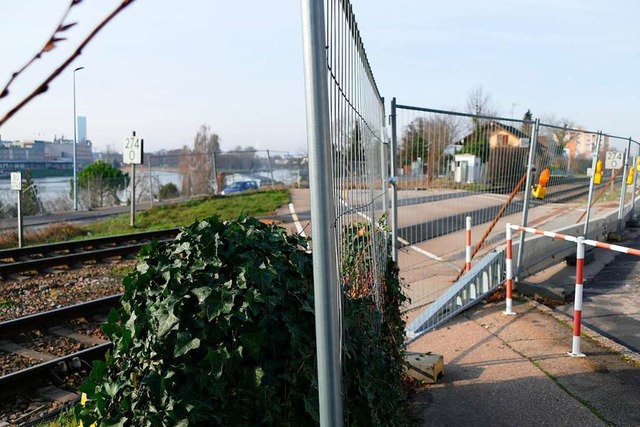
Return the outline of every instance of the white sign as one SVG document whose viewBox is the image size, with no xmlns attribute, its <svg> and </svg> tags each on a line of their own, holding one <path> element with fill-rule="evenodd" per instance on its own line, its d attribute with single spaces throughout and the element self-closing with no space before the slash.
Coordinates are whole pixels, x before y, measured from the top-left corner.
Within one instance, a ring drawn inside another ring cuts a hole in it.
<svg viewBox="0 0 640 427">
<path fill-rule="evenodd" d="M 20 191 L 22 188 L 22 184 L 21 173 L 19 172 L 11 172 L 10 177 L 11 175 L 11 190 L 16 190 Z"/>
<path fill-rule="evenodd" d="M 124 138 L 123 151 L 123 164 L 142 164 L 143 152 L 143 139 L 133 136 Z"/>
<path fill-rule="evenodd" d="M 623 153 L 615 151 L 607 151 L 605 161 L 605 169 L 617 169 L 623 166 L 624 161 L 623 160 Z"/>
</svg>

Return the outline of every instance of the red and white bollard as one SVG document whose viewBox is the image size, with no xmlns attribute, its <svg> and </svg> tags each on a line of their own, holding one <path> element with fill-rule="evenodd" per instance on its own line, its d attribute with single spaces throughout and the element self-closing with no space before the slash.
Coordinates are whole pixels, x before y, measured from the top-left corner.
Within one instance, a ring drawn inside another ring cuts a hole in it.
<svg viewBox="0 0 640 427">
<path fill-rule="evenodd" d="M 512 309 L 513 274 L 512 259 L 512 233 L 511 224 L 507 223 L 506 226 L 506 292 L 506 308 L 503 314 L 508 315 L 517 315 Z"/>
<path fill-rule="evenodd" d="M 576 267 L 576 281 L 575 288 L 574 311 L 573 339 L 572 346 L 572 351 L 568 354 L 573 357 L 585 357 L 585 355 L 580 351 L 581 337 L 580 338 L 581 330 L 582 306 L 583 296 L 584 261 L 585 250 L 584 241 L 584 237 L 578 237 L 577 244 Z"/>
<path fill-rule="evenodd" d="M 465 267 L 465 271 L 468 272 L 471 270 L 471 230 L 472 220 L 470 216 L 466 216 L 466 234 L 465 257 L 466 262 Z"/>
</svg>

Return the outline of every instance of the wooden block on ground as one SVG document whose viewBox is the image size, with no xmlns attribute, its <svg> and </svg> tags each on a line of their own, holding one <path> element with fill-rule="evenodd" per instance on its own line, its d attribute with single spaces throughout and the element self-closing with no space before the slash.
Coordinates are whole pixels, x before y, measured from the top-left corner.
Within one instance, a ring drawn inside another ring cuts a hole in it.
<svg viewBox="0 0 640 427">
<path fill-rule="evenodd" d="M 12 342 L 6 341 L 0 341 L 0 350 L 4 351 L 4 352 L 16 354 L 23 357 L 36 360 L 38 361 L 45 362 L 56 359 L 56 356 L 40 352 L 26 348 Z"/>
<path fill-rule="evenodd" d="M 65 403 L 73 401 L 78 398 L 78 394 L 67 391 L 54 386 L 46 386 L 48 387 L 41 388 L 37 390 L 38 394 L 43 397 L 51 401 L 56 402 Z"/>
<path fill-rule="evenodd" d="M 404 357 L 408 368 L 407 374 L 419 381 L 427 383 L 436 383 L 444 373 L 444 365 L 443 356 L 441 355 L 430 353 L 409 353 Z"/>
</svg>

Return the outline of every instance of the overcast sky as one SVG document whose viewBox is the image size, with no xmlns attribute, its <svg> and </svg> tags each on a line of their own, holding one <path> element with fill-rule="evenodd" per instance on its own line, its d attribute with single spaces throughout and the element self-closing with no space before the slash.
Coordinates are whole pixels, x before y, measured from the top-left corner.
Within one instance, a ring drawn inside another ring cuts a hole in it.
<svg viewBox="0 0 640 427">
<path fill-rule="evenodd" d="M 56 136 L 73 137 L 73 68 L 86 67 L 76 73 L 77 113 L 87 117 L 88 136 L 100 151 L 112 144 L 119 152 L 124 137 L 134 130 L 145 139 L 145 150 L 178 148 L 191 143 L 199 126 L 206 123 L 220 136 L 223 151 L 239 146 L 288 151 L 293 155 L 306 150 L 300 10 L 299 0 L 243 1 L 193 0 L 136 0 L 90 44 L 81 56 L 40 96 L 0 129 L 2 140 L 52 139 Z M 528 108 L 538 117 L 567 118 L 586 128 L 640 139 L 638 114 L 640 58 L 640 3 L 636 0 L 485 0 L 415 1 L 352 0 L 354 10 L 378 87 L 387 101 L 396 96 L 399 103 L 427 107 L 462 110 L 470 90 L 481 85 L 491 96 L 500 115 L 521 117 Z M 42 45 L 66 9 L 68 0 L 0 0 L 0 82 L 2 86 Z M 66 34 L 70 39 L 46 55 L 11 87 L 11 97 L 0 100 L 0 113 L 4 113 L 63 60 L 89 30 L 119 2 L 112 0 L 84 0 L 66 21 L 81 23 Z"/>
</svg>

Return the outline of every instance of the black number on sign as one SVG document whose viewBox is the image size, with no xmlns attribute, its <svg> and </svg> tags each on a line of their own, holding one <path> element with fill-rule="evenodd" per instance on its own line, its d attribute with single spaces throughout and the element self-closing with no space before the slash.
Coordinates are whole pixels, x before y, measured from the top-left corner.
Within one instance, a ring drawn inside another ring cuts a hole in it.
<svg viewBox="0 0 640 427">
<path fill-rule="evenodd" d="M 130 150 L 128 155 L 129 159 L 130 160 L 134 160 L 135 158 L 135 152 L 132 150 Z"/>
</svg>

